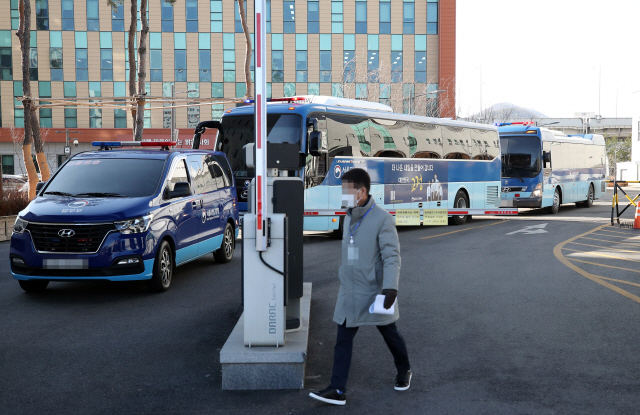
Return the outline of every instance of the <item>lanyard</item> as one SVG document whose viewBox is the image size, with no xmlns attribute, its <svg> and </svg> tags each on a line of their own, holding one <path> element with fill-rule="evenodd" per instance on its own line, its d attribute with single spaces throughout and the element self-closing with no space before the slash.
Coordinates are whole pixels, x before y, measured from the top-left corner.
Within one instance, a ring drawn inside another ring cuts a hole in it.
<svg viewBox="0 0 640 415">
<path fill-rule="evenodd" d="M 357 229 L 360 225 L 363 220 L 366 216 L 371 210 L 375 205 L 375 201 L 372 205 L 358 222 L 354 228 L 353 229 L 353 230 L 350 229 L 351 236 L 350 239 L 350 244 L 354 244 L 353 234 Z"/>
</svg>

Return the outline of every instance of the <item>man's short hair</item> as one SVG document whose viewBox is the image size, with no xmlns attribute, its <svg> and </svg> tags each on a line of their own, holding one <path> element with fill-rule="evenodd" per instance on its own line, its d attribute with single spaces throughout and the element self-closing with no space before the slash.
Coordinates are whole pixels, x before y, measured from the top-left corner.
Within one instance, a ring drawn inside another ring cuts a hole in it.
<svg viewBox="0 0 640 415">
<path fill-rule="evenodd" d="M 367 194 L 370 192 L 370 188 L 371 180 L 369 174 L 364 169 L 358 168 L 354 168 L 344 173 L 342 177 L 342 181 L 352 183 L 358 188 L 365 187 Z"/>
</svg>

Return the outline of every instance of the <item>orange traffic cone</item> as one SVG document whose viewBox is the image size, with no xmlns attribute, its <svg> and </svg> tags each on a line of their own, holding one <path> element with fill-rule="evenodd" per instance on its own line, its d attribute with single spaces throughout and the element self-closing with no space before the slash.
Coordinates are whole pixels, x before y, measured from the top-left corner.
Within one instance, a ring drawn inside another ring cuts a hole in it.
<svg viewBox="0 0 640 415">
<path fill-rule="evenodd" d="M 635 217 L 633 227 L 635 229 L 640 229 L 640 202 L 636 207 Z"/>
</svg>

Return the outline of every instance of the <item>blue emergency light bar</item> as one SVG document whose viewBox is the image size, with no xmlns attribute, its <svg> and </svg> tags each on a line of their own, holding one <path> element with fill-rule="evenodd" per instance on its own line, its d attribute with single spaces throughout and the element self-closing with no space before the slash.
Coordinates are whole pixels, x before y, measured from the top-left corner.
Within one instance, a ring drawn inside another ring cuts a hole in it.
<svg viewBox="0 0 640 415">
<path fill-rule="evenodd" d="M 120 147 L 161 147 L 167 149 L 176 145 L 178 143 L 175 141 L 125 141 L 126 142 L 118 141 L 92 141 L 92 146 L 100 147 L 102 149 Z"/>
<path fill-rule="evenodd" d="M 527 126 L 531 125 L 535 125 L 535 122 L 531 121 L 526 121 L 528 122 L 511 122 L 499 123 L 495 123 L 494 126 L 498 126 L 499 127 L 503 126 L 520 125 Z"/>
</svg>

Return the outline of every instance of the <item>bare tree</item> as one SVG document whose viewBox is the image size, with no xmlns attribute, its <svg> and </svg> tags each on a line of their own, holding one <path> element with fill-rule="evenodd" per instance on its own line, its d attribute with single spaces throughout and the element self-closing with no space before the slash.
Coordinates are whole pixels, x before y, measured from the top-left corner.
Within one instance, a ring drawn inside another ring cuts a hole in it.
<svg viewBox="0 0 640 415">
<path fill-rule="evenodd" d="M 245 79 L 246 89 L 245 98 L 249 98 L 252 96 L 251 81 L 251 76 L 250 69 L 251 63 L 252 45 L 247 20 L 245 5 L 245 0 L 237 0 L 238 4 L 241 23 L 243 29 L 244 37 L 245 35 L 246 48 L 244 65 Z"/>
<path fill-rule="evenodd" d="M 39 121 L 35 106 L 31 97 L 30 72 L 30 63 L 31 7 L 30 0 L 20 0 L 19 5 L 19 29 L 16 34 L 20 41 L 23 93 L 22 101 L 24 110 L 24 132 L 23 145 L 22 149 L 29 180 L 29 196 L 32 200 L 35 196 L 35 189 L 36 185 L 39 180 L 31 154 L 33 144 L 35 148 L 36 158 L 44 181 L 49 180 L 50 174 L 45 154 L 44 155 L 39 126 Z"/>
</svg>

